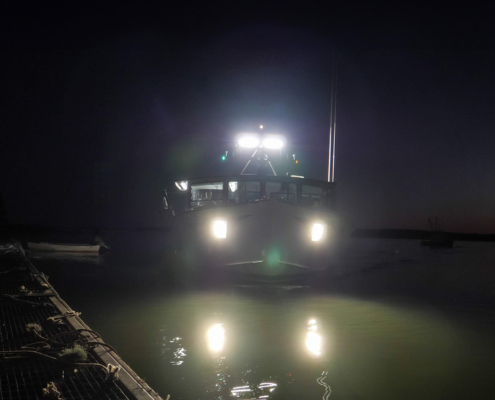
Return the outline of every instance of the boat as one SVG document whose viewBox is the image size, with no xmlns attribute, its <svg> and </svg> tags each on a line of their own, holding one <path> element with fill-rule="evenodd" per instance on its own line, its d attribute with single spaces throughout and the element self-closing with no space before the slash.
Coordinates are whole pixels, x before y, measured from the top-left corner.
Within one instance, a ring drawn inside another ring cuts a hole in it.
<svg viewBox="0 0 495 400">
<path fill-rule="evenodd" d="M 428 216 L 428 220 L 431 230 L 429 240 L 420 241 L 421 246 L 426 246 L 434 248 L 452 248 L 454 243 L 453 235 L 447 232 L 443 232 L 440 228 L 437 216 L 435 219 L 435 225 L 432 221 Z"/>
<path fill-rule="evenodd" d="M 254 148 L 254 152 L 241 173 L 237 175 L 213 176 L 189 179 L 176 182 L 175 186 L 184 194 L 185 201 L 180 210 L 172 210 L 166 189 L 164 200 L 164 208 L 171 211 L 175 217 L 173 229 L 177 252 L 180 256 L 183 270 L 191 273 L 207 271 L 206 280 L 211 271 L 219 271 L 249 279 L 281 282 L 296 279 L 311 273 L 323 272 L 330 266 L 338 244 L 345 235 L 339 216 L 335 211 L 336 183 L 287 174 L 278 176 L 268 157 L 270 150 L 279 150 L 283 144 L 283 137 L 270 135 L 248 135 L 240 138 L 237 147 Z M 256 164 L 256 174 L 246 174 L 250 165 Z"/>
<path fill-rule="evenodd" d="M 29 250 L 34 251 L 59 252 L 64 252 L 87 253 L 98 253 L 100 249 L 100 245 L 80 244 L 74 244 L 52 243 L 43 242 L 39 243 L 29 242 L 27 244 Z"/>
</svg>

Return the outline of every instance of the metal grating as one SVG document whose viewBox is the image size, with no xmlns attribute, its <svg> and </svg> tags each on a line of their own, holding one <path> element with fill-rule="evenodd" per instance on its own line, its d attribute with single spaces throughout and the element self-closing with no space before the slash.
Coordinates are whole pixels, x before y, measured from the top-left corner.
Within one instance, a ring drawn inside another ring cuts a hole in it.
<svg viewBox="0 0 495 400">
<path fill-rule="evenodd" d="M 22 350 L 24 346 L 41 341 L 27 331 L 26 324 L 36 323 L 40 325 L 44 336 L 49 338 L 64 332 L 74 331 L 68 323 L 54 324 L 47 321 L 49 317 L 60 315 L 60 311 L 49 299 L 56 294 L 51 287 L 44 287 L 29 268 L 21 250 L 17 255 L 10 252 L 0 256 L 0 352 Z M 120 386 L 118 381 L 106 381 L 106 373 L 102 368 L 94 366 L 67 366 L 39 356 L 20 357 L 16 354 L 0 354 L 0 400 L 46 399 L 43 394 L 43 389 L 51 382 L 55 383 L 63 399 L 129 399 Z M 93 352 L 89 350 L 87 363 L 99 363 Z M 69 342 L 71 334 L 57 337 L 61 345 Z"/>
</svg>

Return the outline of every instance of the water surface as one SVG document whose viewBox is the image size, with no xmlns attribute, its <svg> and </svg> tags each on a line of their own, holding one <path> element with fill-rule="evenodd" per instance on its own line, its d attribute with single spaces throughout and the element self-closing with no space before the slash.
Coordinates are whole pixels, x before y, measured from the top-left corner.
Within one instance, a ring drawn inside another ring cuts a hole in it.
<svg viewBox="0 0 495 400">
<path fill-rule="evenodd" d="M 172 260 L 165 235 L 154 233 L 127 234 L 108 233 L 105 238 L 113 247 L 112 252 L 98 257 L 33 256 L 33 262 L 48 275 L 61 296 L 109 343 L 113 345 L 124 359 L 164 398 L 170 393 L 172 399 L 342 399 L 493 398 L 493 363 L 495 354 L 494 291 L 495 245 L 483 243 L 460 243 L 453 249 L 436 250 L 420 246 L 418 241 L 399 240 L 355 239 L 342 252 L 327 279 L 314 285 L 298 285 L 269 287 L 238 282 L 179 288 L 169 285 L 168 273 Z"/>
</svg>

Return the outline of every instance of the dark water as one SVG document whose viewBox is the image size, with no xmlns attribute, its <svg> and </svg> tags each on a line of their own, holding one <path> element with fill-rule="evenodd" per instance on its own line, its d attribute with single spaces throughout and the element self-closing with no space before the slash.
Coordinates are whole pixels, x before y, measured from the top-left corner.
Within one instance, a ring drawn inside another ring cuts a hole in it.
<svg viewBox="0 0 495 400">
<path fill-rule="evenodd" d="M 107 233 L 104 238 L 113 246 L 112 252 L 98 257 L 85 256 L 33 256 L 33 264 L 50 276 L 50 280 L 61 295 L 84 319 L 96 331 L 164 398 L 169 394 L 174 399 L 387 399 L 494 398 L 495 322 L 495 245 L 482 243 L 461 243 L 454 249 L 437 250 L 421 247 L 418 241 L 356 239 L 339 255 L 337 264 L 328 278 L 314 286 L 299 285 L 270 287 L 243 284 L 236 282 L 178 289 L 170 286 L 167 273 L 171 260 L 166 236 L 154 233 L 128 234 Z"/>
</svg>

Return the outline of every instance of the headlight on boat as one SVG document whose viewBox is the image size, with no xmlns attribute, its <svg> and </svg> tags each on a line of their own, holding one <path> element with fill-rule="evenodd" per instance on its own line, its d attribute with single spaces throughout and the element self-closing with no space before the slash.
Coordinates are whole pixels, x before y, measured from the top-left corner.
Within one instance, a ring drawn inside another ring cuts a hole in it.
<svg viewBox="0 0 495 400">
<path fill-rule="evenodd" d="M 221 220 L 215 220 L 213 223 L 213 233 L 216 238 L 222 239 L 226 238 L 227 228 L 227 221 Z"/>
<path fill-rule="evenodd" d="M 314 223 L 312 229 L 312 241 L 315 242 L 320 242 L 323 237 L 325 229 L 325 225 L 324 225 L 320 223 Z"/>
</svg>

